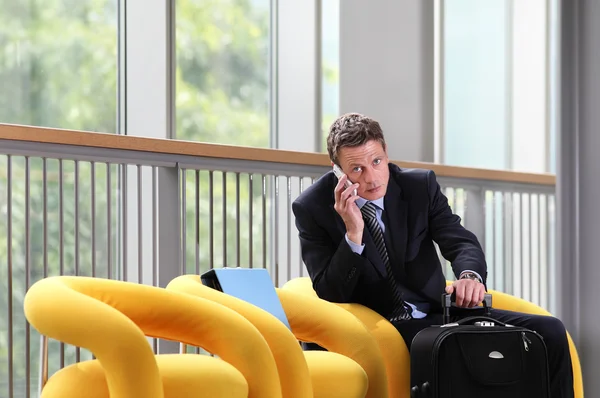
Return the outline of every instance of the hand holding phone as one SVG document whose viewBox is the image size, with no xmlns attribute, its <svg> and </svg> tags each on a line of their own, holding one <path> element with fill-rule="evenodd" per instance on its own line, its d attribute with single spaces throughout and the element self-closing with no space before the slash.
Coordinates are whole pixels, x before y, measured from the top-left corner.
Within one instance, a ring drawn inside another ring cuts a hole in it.
<svg viewBox="0 0 600 398">
<path fill-rule="evenodd" d="M 337 176 L 338 180 L 342 177 L 344 173 L 343 172 L 340 167 L 336 164 L 334 164 L 333 167 L 333 171 L 336 176 Z M 345 187 L 347 188 L 351 186 L 353 183 L 347 178 L 345 183 Z M 357 191 L 358 190 L 354 189 L 353 194 L 355 196 L 357 195 Z"/>
<path fill-rule="evenodd" d="M 353 189 L 353 196 L 345 196 L 342 200 L 342 191 L 336 188 L 336 201 L 334 207 L 336 211 L 342 218 L 346 227 L 347 237 L 350 241 L 361 245 L 364 227 L 364 221 L 360 210 L 355 202 L 357 198 L 357 189 Z M 334 174 L 340 179 L 344 174 L 342 170 L 338 166 L 334 164 L 333 169 Z M 354 184 L 347 178 L 345 182 L 345 188 L 351 187 Z"/>
</svg>

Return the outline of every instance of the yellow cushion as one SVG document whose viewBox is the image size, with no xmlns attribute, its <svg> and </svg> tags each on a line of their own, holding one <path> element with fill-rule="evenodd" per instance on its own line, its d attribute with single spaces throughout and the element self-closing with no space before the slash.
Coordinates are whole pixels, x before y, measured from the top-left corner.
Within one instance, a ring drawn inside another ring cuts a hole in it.
<svg viewBox="0 0 600 398">
<path fill-rule="evenodd" d="M 387 377 L 382 353 L 374 338 L 360 321 L 356 317 L 332 303 L 317 298 L 295 293 L 284 289 L 276 290 L 294 334 L 299 340 L 307 342 L 314 342 L 330 351 L 349 357 L 361 366 L 367 374 L 369 382 L 367 394 L 369 398 L 388 398 Z"/>
<path fill-rule="evenodd" d="M 407 388 L 410 384 L 410 354 L 408 348 L 399 332 L 388 320 L 369 308 L 359 304 L 339 304 L 339 306 L 356 316 L 365 326 L 376 340 L 382 354 L 387 375 L 388 388 L 390 397 L 409 398 L 410 394 Z"/>
<path fill-rule="evenodd" d="M 86 348 L 96 355 L 104 369 L 111 396 L 115 398 L 128 398 L 134 396 L 149 398 L 162 398 L 162 383 L 154 355 L 144 335 L 178 341 L 204 348 L 228 362 L 241 372 L 248 383 L 250 397 L 282 397 L 277 369 L 273 356 L 264 338 L 252 324 L 238 313 L 211 301 L 150 286 L 98 278 L 74 277 L 63 276 L 47 278 L 37 282 L 29 289 L 25 298 L 24 308 L 27 319 L 41 334 L 67 343 Z"/>
<path fill-rule="evenodd" d="M 300 346 L 296 338 L 288 328 L 276 317 L 264 310 L 247 302 L 203 285 L 199 275 L 184 275 L 173 279 L 165 289 L 184 293 L 210 300 L 223 305 L 239 313 L 251 322 L 264 337 L 272 352 L 276 363 L 281 385 L 282 395 L 287 398 L 309 398 L 313 396 L 313 388 L 307 364 Z"/>
<path fill-rule="evenodd" d="M 369 382 L 367 375 L 363 369 L 354 361 L 343 355 L 331 352 L 319 351 L 305 351 L 305 355 L 314 389 L 314 398 L 362 398 L 366 396 Z"/>
<path fill-rule="evenodd" d="M 231 365 L 219 359 L 204 355 L 184 354 L 156 355 L 164 392 L 164 398 L 200 398 L 204 397 L 225 398 L 248 398 L 248 385 L 242 374 Z M 91 360 L 71 365 L 60 370 L 49 379 L 41 394 L 41 398 L 76 398 L 85 396 L 87 398 L 109 398 L 109 392 L 104 370 L 98 360 Z M 133 361 L 130 366 L 136 366 Z"/>
<path fill-rule="evenodd" d="M 410 357 L 408 349 L 397 329 L 388 321 L 376 312 L 364 306 L 357 304 L 336 304 L 351 313 L 360 320 L 375 339 L 383 358 L 387 376 L 387 382 L 388 392 L 390 397 L 404 398 L 409 398 L 410 394 L 409 388 L 406 387 L 410 385 Z M 292 279 L 285 283 L 281 289 L 315 298 L 318 297 L 313 288 L 310 278 L 306 277 Z"/>
</svg>

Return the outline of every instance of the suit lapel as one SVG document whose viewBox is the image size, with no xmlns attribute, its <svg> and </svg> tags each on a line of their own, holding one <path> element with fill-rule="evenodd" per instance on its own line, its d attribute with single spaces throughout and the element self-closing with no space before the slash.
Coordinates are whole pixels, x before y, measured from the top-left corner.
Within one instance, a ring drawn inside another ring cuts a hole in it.
<svg viewBox="0 0 600 398">
<path fill-rule="evenodd" d="M 394 252 L 397 265 L 401 267 L 400 274 L 404 274 L 404 266 L 407 242 L 407 204 L 403 199 L 401 190 L 394 179 L 392 175 L 390 175 L 388 187 L 384 201 L 385 212 L 387 213 L 386 229 L 389 229 L 391 241 L 393 245 L 387 251 L 393 250 Z"/>
</svg>

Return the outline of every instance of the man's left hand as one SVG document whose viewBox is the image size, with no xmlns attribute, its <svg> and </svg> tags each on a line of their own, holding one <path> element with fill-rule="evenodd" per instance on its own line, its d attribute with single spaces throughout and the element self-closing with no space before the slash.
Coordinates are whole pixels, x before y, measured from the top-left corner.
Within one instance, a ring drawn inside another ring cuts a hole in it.
<svg viewBox="0 0 600 398">
<path fill-rule="evenodd" d="M 446 287 L 446 293 L 451 294 L 456 292 L 456 307 L 471 308 L 477 306 L 483 301 L 485 293 L 485 285 L 478 281 L 471 279 L 460 279 L 452 283 L 452 285 Z"/>
</svg>

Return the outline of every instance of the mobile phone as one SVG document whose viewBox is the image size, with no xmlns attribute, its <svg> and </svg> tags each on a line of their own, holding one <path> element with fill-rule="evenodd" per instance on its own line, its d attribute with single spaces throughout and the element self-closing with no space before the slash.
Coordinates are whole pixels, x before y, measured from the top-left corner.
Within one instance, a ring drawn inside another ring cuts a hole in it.
<svg viewBox="0 0 600 398">
<path fill-rule="evenodd" d="M 337 164 L 334 164 L 333 167 L 333 171 L 339 180 L 340 179 L 344 173 L 343 172 Z M 345 185 L 346 188 L 351 186 L 352 184 L 352 182 L 347 178 Z M 357 191 L 355 188 L 352 194 L 356 196 L 357 195 Z"/>
</svg>

